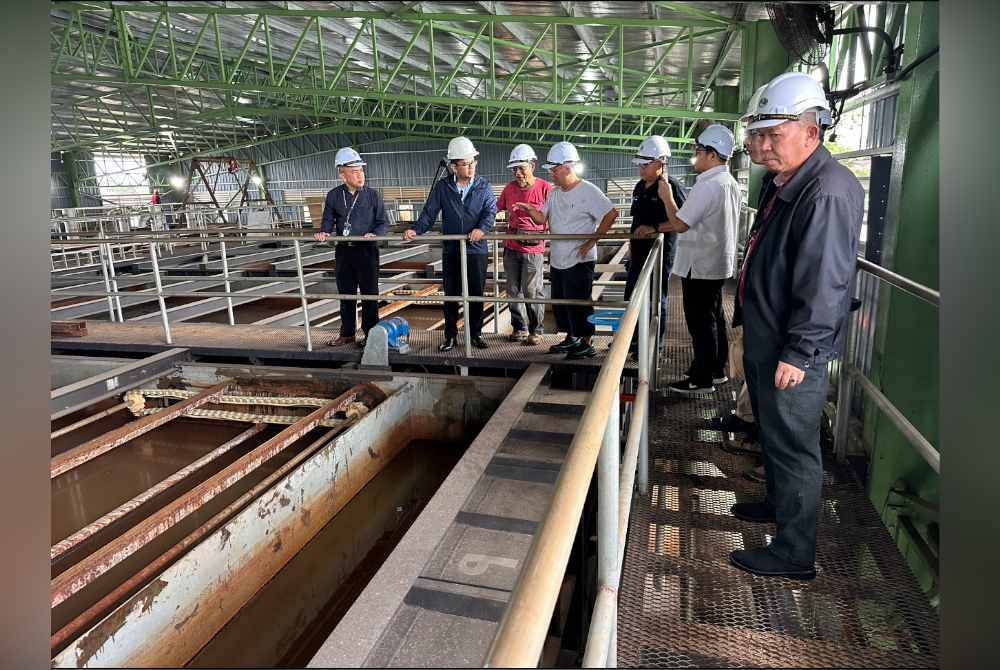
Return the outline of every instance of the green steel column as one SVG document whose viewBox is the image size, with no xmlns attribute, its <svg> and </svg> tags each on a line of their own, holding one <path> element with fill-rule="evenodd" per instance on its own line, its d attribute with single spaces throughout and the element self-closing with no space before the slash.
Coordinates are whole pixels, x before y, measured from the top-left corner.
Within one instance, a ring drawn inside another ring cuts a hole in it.
<svg viewBox="0 0 1000 670">
<path fill-rule="evenodd" d="M 739 112 L 744 111 L 754 91 L 774 77 L 786 71 L 793 60 L 781 45 L 769 20 L 758 20 L 747 24 L 743 30 L 741 49 L 741 71 L 739 91 Z M 766 170 L 760 166 L 751 165 L 748 188 L 750 206 L 756 205 L 761 183 Z"/>
<path fill-rule="evenodd" d="M 897 107 L 896 137 L 883 243 L 883 264 L 894 271 L 933 288 L 938 288 L 939 210 L 939 72 L 937 56 L 923 62 L 901 86 Z M 876 327 L 877 338 L 872 363 L 874 382 L 936 448 L 941 449 L 938 416 L 939 370 L 937 309 L 894 289 L 882 289 Z M 868 496 L 881 511 L 893 484 L 900 479 L 908 491 L 937 504 L 940 479 L 885 417 L 874 411 L 866 417 L 866 435 L 873 447 Z M 938 46 L 938 5 L 934 3 L 911 3 L 908 10 L 903 67 Z M 899 537 L 900 547 L 921 583 L 929 587 L 930 573 L 902 532 Z M 898 523 L 891 503 L 884 520 L 891 529 Z M 916 520 L 918 532 L 927 537 L 927 522 Z"/>
</svg>

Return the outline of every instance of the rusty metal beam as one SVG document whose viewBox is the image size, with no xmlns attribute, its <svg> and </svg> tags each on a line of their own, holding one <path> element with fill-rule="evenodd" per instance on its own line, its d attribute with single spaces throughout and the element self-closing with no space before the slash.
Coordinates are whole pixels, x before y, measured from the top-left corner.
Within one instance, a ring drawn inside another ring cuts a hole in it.
<svg viewBox="0 0 1000 670">
<path fill-rule="evenodd" d="M 267 428 L 268 424 L 257 423 L 222 445 L 156 484 L 55 545 L 50 548 L 50 559 L 54 560 L 59 556 L 123 517 L 192 474 L 196 471 Z"/>
<path fill-rule="evenodd" d="M 117 412 L 125 408 L 126 404 L 123 402 L 102 411 L 70 424 L 52 432 L 50 436 L 52 440 L 75 430 L 79 428 L 99 420 Z"/>
<path fill-rule="evenodd" d="M 72 637 L 107 613 L 134 590 L 146 582 L 188 549 L 216 530 L 226 522 L 238 511 L 269 488 L 352 424 L 355 420 L 349 420 L 339 427 L 330 429 L 301 452 L 192 532 L 137 573 L 71 621 L 49 638 L 53 655 Z"/>
<path fill-rule="evenodd" d="M 229 384 L 224 382 L 211 387 L 191 399 L 173 405 L 162 412 L 144 417 L 96 438 L 56 456 L 51 459 L 50 480 L 128 442 L 182 415 L 186 410 L 193 409 L 217 399 L 227 389 Z"/>
<path fill-rule="evenodd" d="M 401 299 L 393 302 L 379 309 L 378 314 L 380 320 L 403 309 L 413 304 L 412 300 Z M 419 296 L 424 296 L 431 295 L 442 288 L 440 284 L 433 284 L 421 289 L 417 291 L 414 295 Z"/>
<path fill-rule="evenodd" d="M 318 426 L 322 421 L 347 408 L 350 403 L 360 401 L 371 407 L 373 396 L 379 401 L 385 397 L 384 392 L 369 383 L 353 387 L 333 400 L 303 418 L 164 507 L 125 533 L 62 573 L 52 580 L 51 607 L 57 606 L 169 529 Z M 226 384 L 213 386 L 209 391 Z"/>
</svg>

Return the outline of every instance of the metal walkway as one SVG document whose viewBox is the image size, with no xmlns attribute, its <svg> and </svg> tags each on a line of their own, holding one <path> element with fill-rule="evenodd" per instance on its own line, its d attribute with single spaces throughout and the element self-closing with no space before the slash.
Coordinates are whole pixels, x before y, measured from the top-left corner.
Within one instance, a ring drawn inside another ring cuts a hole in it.
<svg viewBox="0 0 1000 670">
<path fill-rule="evenodd" d="M 763 498 L 764 486 L 741 477 L 744 470 L 757 464 L 754 449 L 728 443 L 721 432 L 706 429 L 704 420 L 732 408 L 740 380 L 720 386 L 713 395 L 693 399 L 674 395 L 658 397 L 650 427 L 650 495 L 633 502 L 619 597 L 618 660 L 621 667 L 931 667 L 939 666 L 939 621 L 854 474 L 826 457 L 818 548 L 819 576 L 811 582 L 755 577 L 730 566 L 729 551 L 766 545 L 774 524 L 750 524 L 732 517 L 729 510 L 732 503 Z M 672 281 L 662 375 L 668 381 L 681 377 L 692 357 L 684 320 L 678 281 Z M 732 306 L 731 290 L 724 302 Z"/>
</svg>

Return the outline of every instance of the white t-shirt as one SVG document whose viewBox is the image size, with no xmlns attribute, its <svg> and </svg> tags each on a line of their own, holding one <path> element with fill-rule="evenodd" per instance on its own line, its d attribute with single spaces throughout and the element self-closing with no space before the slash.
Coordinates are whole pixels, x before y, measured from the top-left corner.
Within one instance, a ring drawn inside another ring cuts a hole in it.
<svg viewBox="0 0 1000 670">
<path fill-rule="evenodd" d="M 676 216 L 689 226 L 689 230 L 678 234 L 676 255 L 672 271 L 675 275 L 697 279 L 724 279 L 734 276 L 737 231 L 741 197 L 737 183 L 725 164 L 700 173 L 685 202 L 678 210 Z"/>
<path fill-rule="evenodd" d="M 555 187 L 548 197 L 541 211 L 548 217 L 550 232 L 557 234 L 594 234 L 602 218 L 615 207 L 605 194 L 595 185 L 582 179 L 577 185 L 567 192 Z M 579 263 L 597 260 L 596 245 L 582 258 L 577 250 L 586 240 L 552 240 L 550 244 L 550 267 L 558 269 L 568 269 Z"/>
</svg>

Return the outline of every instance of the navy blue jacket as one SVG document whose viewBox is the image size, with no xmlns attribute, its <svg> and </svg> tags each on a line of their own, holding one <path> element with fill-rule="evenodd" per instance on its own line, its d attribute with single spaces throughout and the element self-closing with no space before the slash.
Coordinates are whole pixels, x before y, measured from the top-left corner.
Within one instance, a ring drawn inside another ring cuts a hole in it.
<svg viewBox="0 0 1000 670">
<path fill-rule="evenodd" d="M 488 234 L 493 230 L 497 209 L 496 198 L 488 181 L 477 174 L 473 180 L 463 203 L 453 176 L 440 179 L 431 191 L 413 228 L 419 236 L 431 229 L 439 214 L 442 214 L 442 234 L 467 234 L 477 228 Z M 484 255 L 488 253 L 488 245 L 484 239 L 477 242 L 467 242 L 467 253 L 472 254 Z M 449 241 L 444 243 L 444 253 L 459 253 L 458 242 Z"/>
<path fill-rule="evenodd" d="M 371 233 L 380 236 L 388 235 L 389 227 L 381 194 L 376 190 L 363 186 L 353 197 L 343 184 L 327 192 L 323 211 L 322 232 L 339 236 L 344 234 L 343 228 L 355 196 L 357 201 L 350 215 L 350 236 L 359 236 Z"/>
<path fill-rule="evenodd" d="M 852 299 L 851 292 L 864 209 L 864 192 L 860 183 L 850 170 L 832 158 L 828 150 L 820 145 L 779 192 L 769 219 L 754 222 L 761 229 L 760 238 L 746 268 L 742 313 L 745 355 L 752 360 L 778 359 L 801 369 L 824 365 L 842 352 L 846 336 L 846 322 Z M 772 172 L 764 178 L 758 211 L 762 212 L 776 191 Z"/>
</svg>

